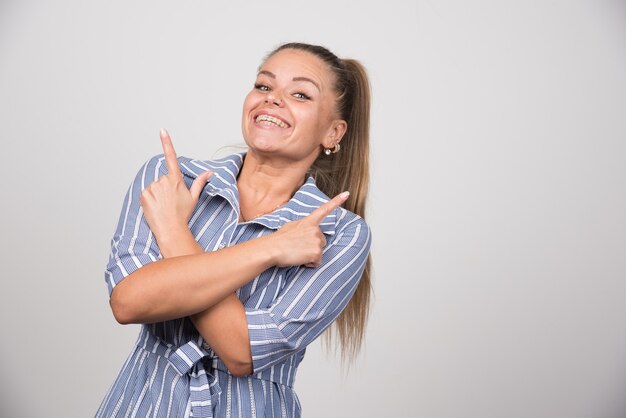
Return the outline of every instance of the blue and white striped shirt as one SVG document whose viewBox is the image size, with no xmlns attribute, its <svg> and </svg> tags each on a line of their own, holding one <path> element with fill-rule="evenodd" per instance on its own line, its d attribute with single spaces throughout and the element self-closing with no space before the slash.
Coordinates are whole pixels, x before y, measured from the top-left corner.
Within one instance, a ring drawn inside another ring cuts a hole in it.
<svg viewBox="0 0 626 418">
<path fill-rule="evenodd" d="M 99 408 L 95 417 L 301 417 L 301 405 L 293 388 L 297 367 L 304 357 L 306 346 L 316 338 L 333 322 L 349 301 L 359 282 L 369 251 L 371 239 L 369 227 L 362 218 L 342 208 L 336 208 L 319 226 L 328 239 L 319 268 L 299 266 L 268 269 L 236 291 L 245 308 L 253 365 L 253 374 L 243 377 L 232 376 L 222 361 L 199 334 L 188 317 L 142 326 L 136 345 Z M 188 188 L 197 176 L 210 168 L 214 173 L 202 193 L 189 221 L 189 226 L 197 241 L 206 251 L 214 251 L 271 233 L 286 223 L 303 218 L 329 199 L 316 186 L 310 176 L 287 204 L 271 213 L 247 222 L 239 223 L 239 200 L 236 179 L 246 154 L 240 153 L 219 160 L 209 161 L 179 157 L 178 162 Z M 105 273 L 109 294 L 118 283 L 138 268 L 161 258 L 159 248 L 145 220 L 140 203 L 140 192 L 160 176 L 167 173 L 163 154 L 150 158 L 141 168 L 127 192 L 112 243 L 111 252 Z"/>
</svg>

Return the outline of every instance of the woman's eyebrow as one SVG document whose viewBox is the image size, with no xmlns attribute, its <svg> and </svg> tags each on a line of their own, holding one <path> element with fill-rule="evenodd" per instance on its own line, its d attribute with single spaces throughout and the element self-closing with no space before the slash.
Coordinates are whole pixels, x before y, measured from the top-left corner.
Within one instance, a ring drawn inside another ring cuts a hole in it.
<svg viewBox="0 0 626 418">
<path fill-rule="evenodd" d="M 309 78 L 305 77 L 295 77 L 291 80 L 296 81 L 307 81 L 313 84 L 318 90 L 318 91 L 322 91 L 321 90 L 319 86 L 316 82 Z"/>
<path fill-rule="evenodd" d="M 306 81 L 312 83 L 320 92 L 321 90 L 318 84 L 313 80 L 307 77 L 303 77 L 301 76 L 299 77 L 295 77 L 291 80 L 294 81 Z M 273 79 L 277 78 L 275 74 L 269 71 L 265 70 L 261 70 L 258 74 L 263 74 Z"/>
</svg>

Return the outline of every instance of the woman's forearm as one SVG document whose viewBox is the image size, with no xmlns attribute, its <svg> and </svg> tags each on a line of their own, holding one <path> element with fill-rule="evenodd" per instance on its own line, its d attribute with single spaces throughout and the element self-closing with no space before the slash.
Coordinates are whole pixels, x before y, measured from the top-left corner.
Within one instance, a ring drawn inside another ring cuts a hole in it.
<svg viewBox="0 0 626 418">
<path fill-rule="evenodd" d="M 248 332 L 248 325 L 244 307 L 235 293 L 231 293 L 223 300 L 202 312 L 191 316 L 192 321 L 198 331 L 204 339 L 219 356 L 233 375 L 244 376 L 252 373 L 252 357 Z"/>
<path fill-rule="evenodd" d="M 163 253 L 166 258 L 145 265 L 130 274 L 113 289 L 110 302 L 115 318 L 121 323 L 147 323 L 158 322 L 195 314 L 205 310 L 221 301 L 265 270 L 275 265 L 273 246 L 268 244 L 270 235 L 212 252 L 205 252 L 179 256 L 172 256 L 172 250 Z M 187 250 L 194 248 L 189 244 L 185 244 Z"/>
<path fill-rule="evenodd" d="M 276 232 L 213 252 L 172 257 L 148 263 L 128 275 L 113 288 L 110 301 L 114 315 L 119 323 L 152 323 L 192 315 L 205 310 L 214 305 L 267 269 L 273 266 L 284 267 L 299 265 L 315 268 L 321 263 L 323 250 L 326 245 L 326 239 L 320 229 L 319 224 L 333 210 L 343 203 L 348 196 L 347 191 L 320 206 L 304 218 L 286 223 Z M 170 235 L 169 239 L 176 241 L 176 235 Z M 183 228 L 187 237 L 192 233 Z"/>
<path fill-rule="evenodd" d="M 244 306 L 233 291 L 228 296 L 209 308 L 190 317 L 195 327 L 203 338 L 219 356 L 233 375 L 240 376 L 249 375 L 252 371 L 252 363 L 247 321 Z M 161 252 L 165 258 L 187 255 L 205 253 L 204 249 L 197 243 L 193 236 L 185 231 L 177 236 L 170 236 L 170 241 L 161 240 L 160 245 Z"/>
</svg>

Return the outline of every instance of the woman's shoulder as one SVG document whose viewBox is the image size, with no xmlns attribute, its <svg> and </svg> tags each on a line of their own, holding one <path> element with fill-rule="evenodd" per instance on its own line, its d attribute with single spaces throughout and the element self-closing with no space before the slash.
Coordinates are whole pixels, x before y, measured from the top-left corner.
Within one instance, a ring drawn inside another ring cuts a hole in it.
<svg viewBox="0 0 626 418">
<path fill-rule="evenodd" d="M 336 222 L 337 230 L 340 231 L 347 229 L 359 229 L 370 233 L 370 227 L 366 220 L 362 217 L 357 214 L 346 209 L 342 207 L 336 208 Z"/>
<path fill-rule="evenodd" d="M 349 228 L 353 229 L 356 228 L 367 230 L 369 231 L 369 226 L 365 219 L 357 214 L 341 206 L 339 206 L 331 212 L 327 218 L 323 222 L 323 224 L 333 223 L 335 232 L 337 233 Z M 296 194 L 295 198 L 299 200 L 303 200 L 305 204 L 319 206 L 332 199 L 317 186 L 314 178 L 310 176 L 305 183 Z"/>
</svg>

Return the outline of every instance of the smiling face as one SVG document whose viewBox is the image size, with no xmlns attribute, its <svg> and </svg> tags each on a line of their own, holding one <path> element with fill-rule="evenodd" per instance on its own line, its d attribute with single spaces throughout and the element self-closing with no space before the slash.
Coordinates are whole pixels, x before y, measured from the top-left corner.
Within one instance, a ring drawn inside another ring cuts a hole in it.
<svg viewBox="0 0 626 418">
<path fill-rule="evenodd" d="M 242 125 L 243 136 L 251 152 L 293 161 L 300 161 L 310 165 L 318 156 L 322 146 L 332 148 L 341 138 L 346 128 L 346 123 L 338 117 L 336 107 L 336 95 L 333 89 L 334 75 L 323 61 L 309 52 L 292 49 L 284 49 L 274 54 L 264 62 L 259 71 L 253 88 L 246 97 L 243 108 Z"/>
</svg>

